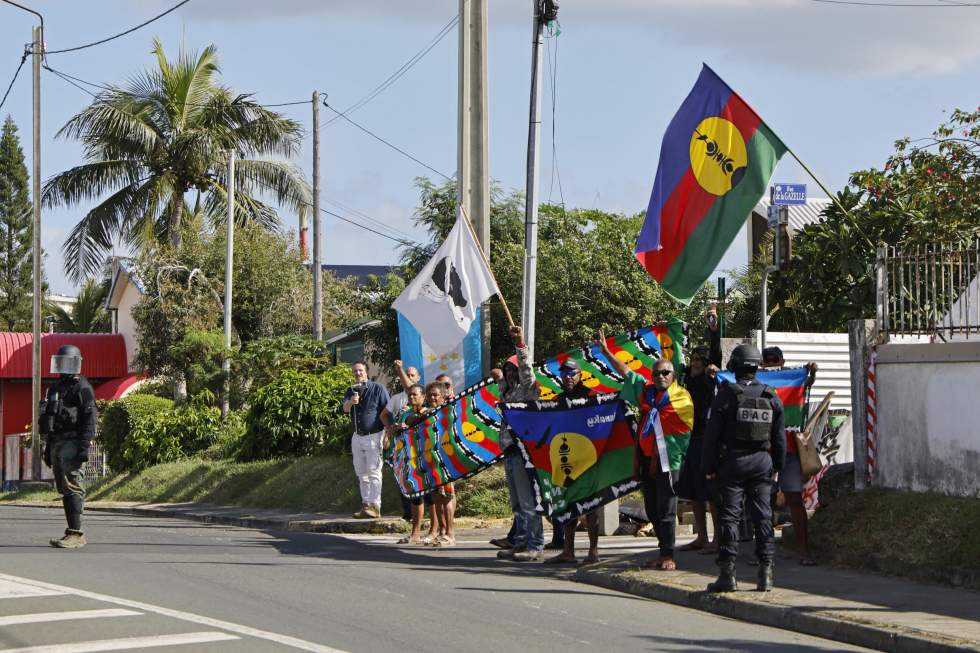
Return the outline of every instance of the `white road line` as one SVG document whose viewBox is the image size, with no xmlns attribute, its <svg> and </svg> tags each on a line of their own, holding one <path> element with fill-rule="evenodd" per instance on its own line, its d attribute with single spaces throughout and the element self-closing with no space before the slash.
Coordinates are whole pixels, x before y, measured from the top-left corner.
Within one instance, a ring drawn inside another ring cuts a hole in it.
<svg viewBox="0 0 980 653">
<path fill-rule="evenodd" d="M 4 578 L 0 578 L 0 599 L 51 596 L 65 594 L 63 592 L 40 588 L 35 586 L 3 579 Z"/>
<path fill-rule="evenodd" d="M 347 653 L 341 650 L 292 637 L 203 616 L 130 600 L 62 586 L 35 580 L 0 574 L 0 582 L 20 583 L 55 593 L 73 595 L 144 611 L 227 631 L 246 636 L 265 640 L 313 653 Z M 56 649 L 51 653 L 63 653 Z M 0 650 L 0 653 L 10 653 L 12 652 Z M 23 649 L 32 653 L 32 649 Z"/>
<path fill-rule="evenodd" d="M 141 615 L 142 613 L 135 611 L 123 609 L 101 609 L 97 610 L 73 611 L 25 614 L 6 616 L 0 616 L 0 626 L 5 626 L 22 624 L 41 623 L 60 621 L 77 620 Z"/>
<path fill-rule="evenodd" d="M 135 637 L 62 644 L 32 646 L 10 649 L 0 649 L 0 653 L 95 653 L 105 651 L 113 651 L 193 644 L 233 640 L 239 640 L 237 636 L 219 632 L 197 632 L 180 634 Z"/>
</svg>

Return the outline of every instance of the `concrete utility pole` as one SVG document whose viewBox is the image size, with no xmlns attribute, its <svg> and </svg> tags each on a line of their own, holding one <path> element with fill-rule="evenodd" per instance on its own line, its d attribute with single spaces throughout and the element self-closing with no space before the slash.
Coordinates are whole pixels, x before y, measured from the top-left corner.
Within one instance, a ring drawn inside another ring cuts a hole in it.
<svg viewBox="0 0 980 653">
<path fill-rule="evenodd" d="M 537 169 L 539 157 L 541 96 L 541 72 L 543 56 L 543 33 L 546 24 L 556 18 L 558 9 L 557 4 L 554 0 L 534 0 L 533 36 L 527 167 L 525 225 L 525 262 L 522 310 L 522 318 L 524 337 L 533 361 L 534 355 L 535 330 L 537 251 L 538 207 L 538 173 Z"/>
<path fill-rule="evenodd" d="M 37 481 L 41 480 L 41 471 L 42 455 L 40 438 L 38 432 L 39 404 L 41 397 L 41 328 L 42 316 L 41 312 L 42 300 L 41 199 L 41 137 L 40 133 L 41 99 L 40 76 L 44 45 L 42 19 L 42 26 L 32 28 L 33 109 L 33 176 L 32 180 L 33 192 L 33 217 L 32 240 L 33 262 L 33 306 L 32 405 L 32 480 Z"/>
<path fill-rule="evenodd" d="M 320 130 L 319 117 L 320 95 L 318 91 L 314 91 L 312 96 L 313 122 L 313 177 L 312 182 L 313 204 L 313 233 L 312 256 L 313 292 L 313 337 L 317 340 L 322 340 L 322 276 L 321 243 L 320 181 Z"/>
<path fill-rule="evenodd" d="M 459 0 L 459 61 L 457 201 L 474 222 L 478 240 L 486 255 L 490 257 L 490 190 L 488 152 L 487 30 L 488 0 Z M 481 309 L 482 355 L 483 375 L 487 376 L 491 367 L 490 352 L 490 317 L 489 304 L 484 304 Z"/>
<path fill-rule="evenodd" d="M 230 350 L 232 338 L 233 267 L 234 239 L 235 187 L 235 164 L 236 154 L 233 149 L 228 151 L 227 192 L 228 203 L 227 210 L 226 257 L 224 308 L 224 333 L 226 350 Z M 222 367 L 224 375 L 223 395 L 221 405 L 221 412 L 222 418 L 227 417 L 229 410 L 230 381 L 231 363 L 230 354 L 226 354 Z"/>
</svg>

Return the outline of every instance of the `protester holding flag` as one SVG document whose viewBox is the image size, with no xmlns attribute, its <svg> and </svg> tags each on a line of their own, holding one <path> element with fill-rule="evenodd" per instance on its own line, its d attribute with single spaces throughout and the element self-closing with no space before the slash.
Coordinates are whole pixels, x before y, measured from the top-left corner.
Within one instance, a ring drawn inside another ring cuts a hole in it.
<svg viewBox="0 0 980 653">
<path fill-rule="evenodd" d="M 576 360 L 569 358 L 560 364 L 559 369 L 562 391 L 553 401 L 567 404 L 573 400 L 594 397 L 597 393 L 584 384 L 581 368 Z M 553 522 L 554 528 L 563 528 L 563 548 L 561 553 L 545 560 L 546 564 L 576 564 L 574 542 L 578 519 L 572 519 L 563 524 L 557 521 Z M 581 517 L 585 523 L 589 539 L 589 550 L 583 564 L 594 564 L 600 561 L 598 553 L 598 516 L 594 510 Z"/>
<path fill-rule="evenodd" d="M 542 516 L 537 512 L 532 482 L 523 457 L 505 420 L 501 425 L 500 436 L 501 447 L 505 450 L 504 464 L 512 511 L 514 516 L 513 529 L 508 539 L 511 546 L 498 552 L 498 558 L 526 562 L 542 560 L 544 543 Z M 514 343 L 517 353 L 505 362 L 502 368 L 503 378 L 498 382 L 501 402 L 526 402 L 538 400 L 540 389 L 531 366 L 529 349 L 524 341 L 523 330 L 518 326 L 512 326 L 509 333 Z"/>
<path fill-rule="evenodd" d="M 600 329 L 595 343 L 625 381 L 619 397 L 640 409 L 636 464 L 636 471 L 641 480 L 646 512 L 657 534 L 660 550 L 659 557 L 648 562 L 645 566 L 667 571 L 677 570 L 675 560 L 677 495 L 674 488 L 679 478 L 682 464 L 690 439 L 694 418 L 694 409 L 690 394 L 676 382 L 673 365 L 669 360 L 661 359 L 654 364 L 651 383 L 632 370 L 609 350 L 604 335 Z"/>
<path fill-rule="evenodd" d="M 430 544 L 435 547 L 454 546 L 456 543 L 454 533 L 455 494 L 453 483 L 445 483 L 432 491 L 433 510 L 437 516 L 439 524 L 438 534 Z M 427 406 L 426 413 L 415 420 L 419 421 L 433 414 L 445 405 L 448 393 L 445 384 L 434 380 L 426 386 L 425 391 Z"/>
<path fill-rule="evenodd" d="M 803 499 L 803 487 L 805 483 L 801 462 L 796 442 L 796 429 L 786 430 L 786 460 L 778 479 L 777 486 L 784 496 L 790 515 L 800 555 L 799 563 L 804 566 L 813 566 L 817 564 L 810 555 L 808 543 L 808 518 Z M 785 367 L 785 358 L 781 349 L 778 345 L 764 348 L 762 353 L 763 361 L 762 367 L 766 369 L 781 369 Z M 817 363 L 811 362 L 806 365 L 807 373 L 806 387 L 812 386 L 817 370 Z"/>
<path fill-rule="evenodd" d="M 403 389 L 402 391 L 391 395 L 381 414 L 381 420 L 385 427 L 385 436 L 383 450 L 388 450 L 392 438 L 396 432 L 392 427 L 397 417 L 403 413 L 408 406 L 407 390 L 419 382 L 421 375 L 415 366 L 404 367 L 401 360 L 395 360 L 393 365 Z M 403 519 L 411 522 L 411 502 L 402 494 L 401 499 L 403 511 Z"/>
<path fill-rule="evenodd" d="M 362 361 L 357 361 L 351 366 L 356 382 L 345 394 L 342 406 L 343 412 L 351 415 L 353 431 L 351 447 L 355 472 L 358 478 L 362 504 L 361 510 L 354 513 L 354 517 L 361 520 L 381 517 L 382 462 L 384 427 L 380 416 L 390 397 L 385 387 L 369 379 L 366 364 Z"/>
<path fill-rule="evenodd" d="M 402 498 L 409 503 L 412 528 L 411 533 L 397 542 L 401 544 L 424 544 L 431 543 L 438 535 L 439 521 L 431 498 L 428 494 L 423 497 L 418 497 L 411 499 Z M 426 410 L 425 404 L 426 400 L 424 387 L 418 384 L 409 386 L 406 390 L 407 404 L 404 410 L 394 417 L 389 427 L 393 434 L 401 433 L 407 429 L 425 414 Z M 428 534 L 424 539 L 421 535 L 421 527 L 423 522 L 425 505 L 430 505 L 430 526 Z"/>
</svg>

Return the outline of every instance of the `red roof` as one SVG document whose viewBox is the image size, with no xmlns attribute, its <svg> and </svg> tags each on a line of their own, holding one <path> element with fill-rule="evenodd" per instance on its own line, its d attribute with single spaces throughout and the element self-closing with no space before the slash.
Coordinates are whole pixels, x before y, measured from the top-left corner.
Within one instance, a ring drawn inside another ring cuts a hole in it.
<svg viewBox="0 0 980 653">
<path fill-rule="evenodd" d="M 100 384 L 94 389 L 95 397 L 98 400 L 114 400 L 122 397 L 135 385 L 141 381 L 147 379 L 147 375 L 141 373 L 137 373 L 110 380 Z"/>
<path fill-rule="evenodd" d="M 78 347 L 82 353 L 82 374 L 89 378 L 114 378 L 127 376 L 129 372 L 127 357 L 123 336 L 118 334 L 78 334 L 51 333 L 42 335 L 41 348 L 41 370 L 43 378 L 55 378 L 50 372 L 50 359 L 62 345 L 70 344 Z M 0 332 L 0 378 L 32 378 L 32 333 Z"/>
</svg>

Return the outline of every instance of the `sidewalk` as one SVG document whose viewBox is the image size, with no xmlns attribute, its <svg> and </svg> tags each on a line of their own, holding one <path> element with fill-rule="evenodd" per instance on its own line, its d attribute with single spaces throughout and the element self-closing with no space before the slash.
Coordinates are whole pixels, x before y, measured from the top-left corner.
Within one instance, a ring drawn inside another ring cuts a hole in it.
<svg viewBox="0 0 980 653">
<path fill-rule="evenodd" d="M 758 624 L 785 629 L 855 645 L 895 652 L 925 652 L 980 651 L 980 593 L 823 566 L 802 568 L 785 548 L 778 551 L 775 574 L 776 590 L 768 594 L 755 592 L 756 567 L 747 565 L 752 546 L 742 545 L 737 570 L 740 591 L 733 594 L 708 594 L 704 588 L 718 575 L 713 556 L 687 552 L 678 553 L 678 572 L 643 570 L 639 567 L 651 556 L 621 556 L 595 566 L 580 568 L 575 576 L 579 581 Z"/>
</svg>

